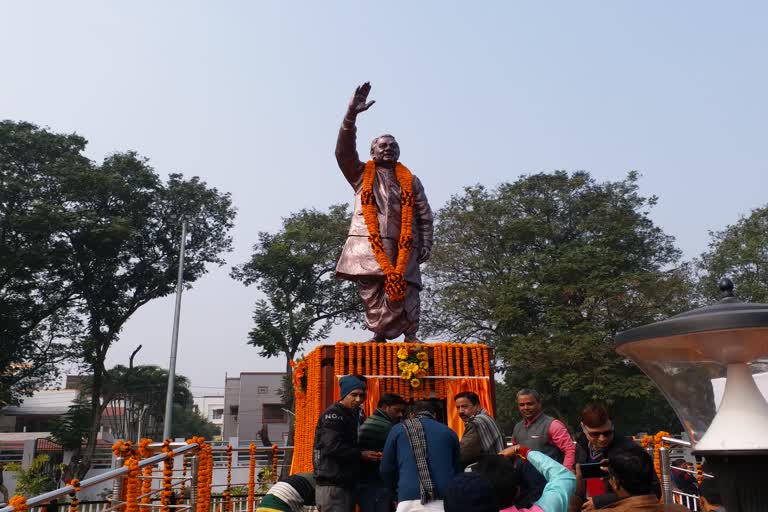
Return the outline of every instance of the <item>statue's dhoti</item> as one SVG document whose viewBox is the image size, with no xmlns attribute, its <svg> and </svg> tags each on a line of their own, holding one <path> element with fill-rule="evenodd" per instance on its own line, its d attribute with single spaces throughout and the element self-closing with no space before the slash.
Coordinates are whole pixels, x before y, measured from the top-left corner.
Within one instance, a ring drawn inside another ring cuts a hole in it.
<svg viewBox="0 0 768 512">
<path fill-rule="evenodd" d="M 365 320 L 367 328 L 375 333 L 388 339 L 394 339 L 404 333 L 406 337 L 415 336 L 419 326 L 420 308 L 419 287 L 408 283 L 406 290 L 406 296 L 403 302 L 390 302 L 385 291 L 383 279 L 370 278 L 358 279 L 359 293 L 365 306 L 366 314 Z"/>
</svg>

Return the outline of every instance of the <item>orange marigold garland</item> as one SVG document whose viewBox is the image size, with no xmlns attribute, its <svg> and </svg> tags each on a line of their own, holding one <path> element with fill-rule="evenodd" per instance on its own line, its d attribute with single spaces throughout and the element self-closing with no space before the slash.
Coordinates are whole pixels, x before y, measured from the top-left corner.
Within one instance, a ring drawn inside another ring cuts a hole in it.
<svg viewBox="0 0 768 512">
<path fill-rule="evenodd" d="M 78 512 L 80 502 L 77 495 L 81 490 L 80 481 L 77 479 L 72 479 L 68 485 L 72 486 L 73 490 L 69 494 L 70 497 L 69 512 Z"/>
<path fill-rule="evenodd" d="M 255 487 L 256 447 L 256 443 L 249 443 L 249 470 L 248 483 L 247 512 L 254 512 L 255 506 Z"/>
<path fill-rule="evenodd" d="M 227 445 L 226 451 L 227 463 L 227 472 L 226 487 L 223 493 L 224 503 L 224 510 L 227 512 L 232 512 L 231 489 L 232 456 L 233 450 L 231 445 Z"/>
<path fill-rule="evenodd" d="M 170 508 L 171 498 L 173 491 L 173 484 L 172 482 L 174 462 L 173 457 L 173 452 L 170 446 L 172 441 L 169 439 L 163 442 L 162 447 L 162 451 L 167 455 L 163 461 L 163 476 L 161 496 L 161 512 L 169 512 Z"/>
<path fill-rule="evenodd" d="M 272 448 L 272 479 L 273 483 L 277 482 L 278 474 L 278 446 L 274 443 L 271 448 Z"/>
<path fill-rule="evenodd" d="M 385 275 L 385 291 L 392 302 L 400 302 L 404 300 L 406 288 L 405 274 L 413 243 L 412 227 L 414 206 L 415 202 L 413 192 L 413 175 L 404 165 L 397 163 L 395 169 L 395 176 L 401 188 L 401 225 L 397 259 L 395 265 L 390 261 L 385 251 L 379 227 L 378 216 L 373 189 L 373 185 L 376 174 L 376 167 L 374 161 L 368 161 L 365 165 L 361 195 L 362 210 L 369 235 L 369 243 L 376 259 Z"/>
<path fill-rule="evenodd" d="M 143 468 L 142 473 L 141 488 L 140 492 L 141 498 L 141 503 L 146 504 L 151 503 L 151 492 L 152 480 L 151 480 L 153 469 L 152 465 L 148 465 Z M 142 438 L 138 444 L 138 453 L 142 460 L 152 456 L 152 450 L 148 447 L 153 441 L 148 438 Z"/>
<path fill-rule="evenodd" d="M 198 466 L 197 489 L 197 503 L 195 512 L 210 512 L 211 506 L 210 502 L 211 498 L 211 489 L 213 464 L 211 447 L 206 443 L 205 439 L 199 436 L 187 440 L 188 444 L 196 443 L 198 446 Z"/>
<path fill-rule="evenodd" d="M 125 498 L 126 502 L 125 512 L 138 512 L 139 508 L 138 502 L 138 498 L 141 486 L 139 462 L 139 458 L 135 455 L 132 455 L 127 459 L 125 464 L 128 468 L 126 483 L 126 494 Z"/>
<path fill-rule="evenodd" d="M 662 440 L 663 437 L 668 437 L 671 435 L 665 431 L 660 431 L 653 437 L 654 445 L 654 468 L 656 472 L 658 478 L 660 482 L 662 481 L 661 460 L 660 450 L 662 446 L 668 446 L 668 444 Z"/>
<path fill-rule="evenodd" d="M 20 495 L 14 495 L 9 499 L 8 505 L 14 507 L 15 512 L 27 512 L 28 508 L 26 501 L 27 501 L 25 497 Z"/>
</svg>

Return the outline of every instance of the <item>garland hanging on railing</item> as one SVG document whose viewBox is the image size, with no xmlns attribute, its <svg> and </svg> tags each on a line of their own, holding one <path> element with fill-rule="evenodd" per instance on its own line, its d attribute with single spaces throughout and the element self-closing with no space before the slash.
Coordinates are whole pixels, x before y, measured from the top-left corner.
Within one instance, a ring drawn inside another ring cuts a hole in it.
<svg viewBox="0 0 768 512">
<path fill-rule="evenodd" d="M 169 512 L 173 490 L 172 483 L 174 460 L 174 454 L 170 445 L 173 440 L 169 439 L 163 442 L 162 447 L 162 451 L 167 455 L 163 461 L 163 476 L 161 496 L 161 512 Z"/>
<path fill-rule="evenodd" d="M 232 445 L 227 445 L 226 451 L 227 463 L 227 470 L 226 487 L 223 493 L 224 504 L 224 508 L 225 512 L 232 512 L 231 487 L 232 462 L 232 458 L 233 450 Z"/>
<path fill-rule="evenodd" d="M 152 481 L 153 465 L 147 465 L 142 470 L 141 487 L 140 494 L 141 494 L 140 503 L 147 504 L 151 503 L 151 493 Z M 152 439 L 146 438 L 142 438 L 138 444 L 138 453 L 142 460 L 152 456 L 153 452 L 150 446 L 153 442 Z"/>
<path fill-rule="evenodd" d="M 69 494 L 70 497 L 69 512 L 78 512 L 80 501 L 77 494 L 81 491 L 80 480 L 75 478 L 70 481 L 68 485 L 72 486 L 73 490 Z"/>
<path fill-rule="evenodd" d="M 14 507 L 14 512 L 27 512 L 28 508 L 27 501 L 25 497 L 20 495 L 14 495 L 9 499 L 8 505 Z"/>
<path fill-rule="evenodd" d="M 671 433 L 664 431 L 660 431 L 653 437 L 654 447 L 654 468 L 660 483 L 662 481 L 661 458 L 660 449 L 663 447 L 668 448 L 670 444 L 662 440 L 663 437 L 669 437 Z M 663 503 L 663 494 L 661 500 Z"/>
<path fill-rule="evenodd" d="M 198 466 L 197 489 L 197 503 L 195 512 L 210 512 L 211 508 L 211 491 L 213 464 L 212 450 L 210 446 L 203 437 L 197 436 L 187 439 L 187 444 L 197 443 L 198 447 Z"/>
<path fill-rule="evenodd" d="M 272 448 L 272 481 L 273 483 L 277 482 L 278 476 L 278 446 L 274 443 L 271 448 Z"/>
<path fill-rule="evenodd" d="M 249 448 L 249 468 L 248 485 L 247 512 L 254 512 L 255 508 L 255 482 L 256 452 L 256 443 L 250 443 Z"/>
<path fill-rule="evenodd" d="M 139 456 L 134 452 L 126 461 L 124 465 L 128 467 L 128 471 L 126 481 L 126 494 L 125 498 L 126 502 L 125 512 L 139 512 L 138 498 L 142 483 L 141 479 L 139 478 L 141 473 L 139 466 Z"/>
</svg>

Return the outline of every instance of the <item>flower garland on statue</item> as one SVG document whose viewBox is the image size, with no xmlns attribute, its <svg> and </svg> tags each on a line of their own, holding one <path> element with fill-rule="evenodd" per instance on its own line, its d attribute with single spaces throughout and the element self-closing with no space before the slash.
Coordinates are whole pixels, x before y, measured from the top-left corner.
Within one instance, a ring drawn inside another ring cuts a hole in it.
<svg viewBox="0 0 768 512">
<path fill-rule="evenodd" d="M 385 276 L 385 290 L 390 300 L 394 302 L 404 301 L 406 288 L 405 274 L 413 243 L 412 227 L 414 206 L 415 202 L 413 194 L 413 176 L 407 168 L 398 162 L 395 167 L 395 176 L 401 189 L 401 222 L 397 261 L 393 264 L 389 259 L 385 251 L 380 231 L 377 211 L 373 189 L 373 185 L 376 174 L 375 162 L 369 160 L 365 165 L 361 195 L 362 212 L 368 230 L 371 249 Z"/>
<path fill-rule="evenodd" d="M 398 363 L 398 367 L 402 379 L 407 380 L 412 388 L 419 388 L 421 385 L 421 381 L 427 374 L 426 370 L 429 368 L 427 349 L 422 345 L 411 345 L 399 349 L 397 353 Z"/>
</svg>

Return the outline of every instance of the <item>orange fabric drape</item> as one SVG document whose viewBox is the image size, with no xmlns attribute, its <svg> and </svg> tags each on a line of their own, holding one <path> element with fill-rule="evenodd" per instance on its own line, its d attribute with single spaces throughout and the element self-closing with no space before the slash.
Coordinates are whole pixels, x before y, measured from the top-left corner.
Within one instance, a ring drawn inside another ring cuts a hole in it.
<svg viewBox="0 0 768 512">
<path fill-rule="evenodd" d="M 363 407 L 366 418 L 370 416 L 375 411 L 381 395 L 380 388 L 380 383 L 381 379 L 372 377 L 367 379 L 366 386 L 366 400 Z"/>
<path fill-rule="evenodd" d="M 489 379 L 445 379 L 447 389 L 446 408 L 448 426 L 456 433 L 460 440 L 464 431 L 464 425 L 456 409 L 456 404 L 454 398 L 459 392 L 470 391 L 475 393 L 479 396 L 482 407 L 492 416 L 494 416 L 493 403 L 491 398 L 490 385 Z"/>
</svg>

